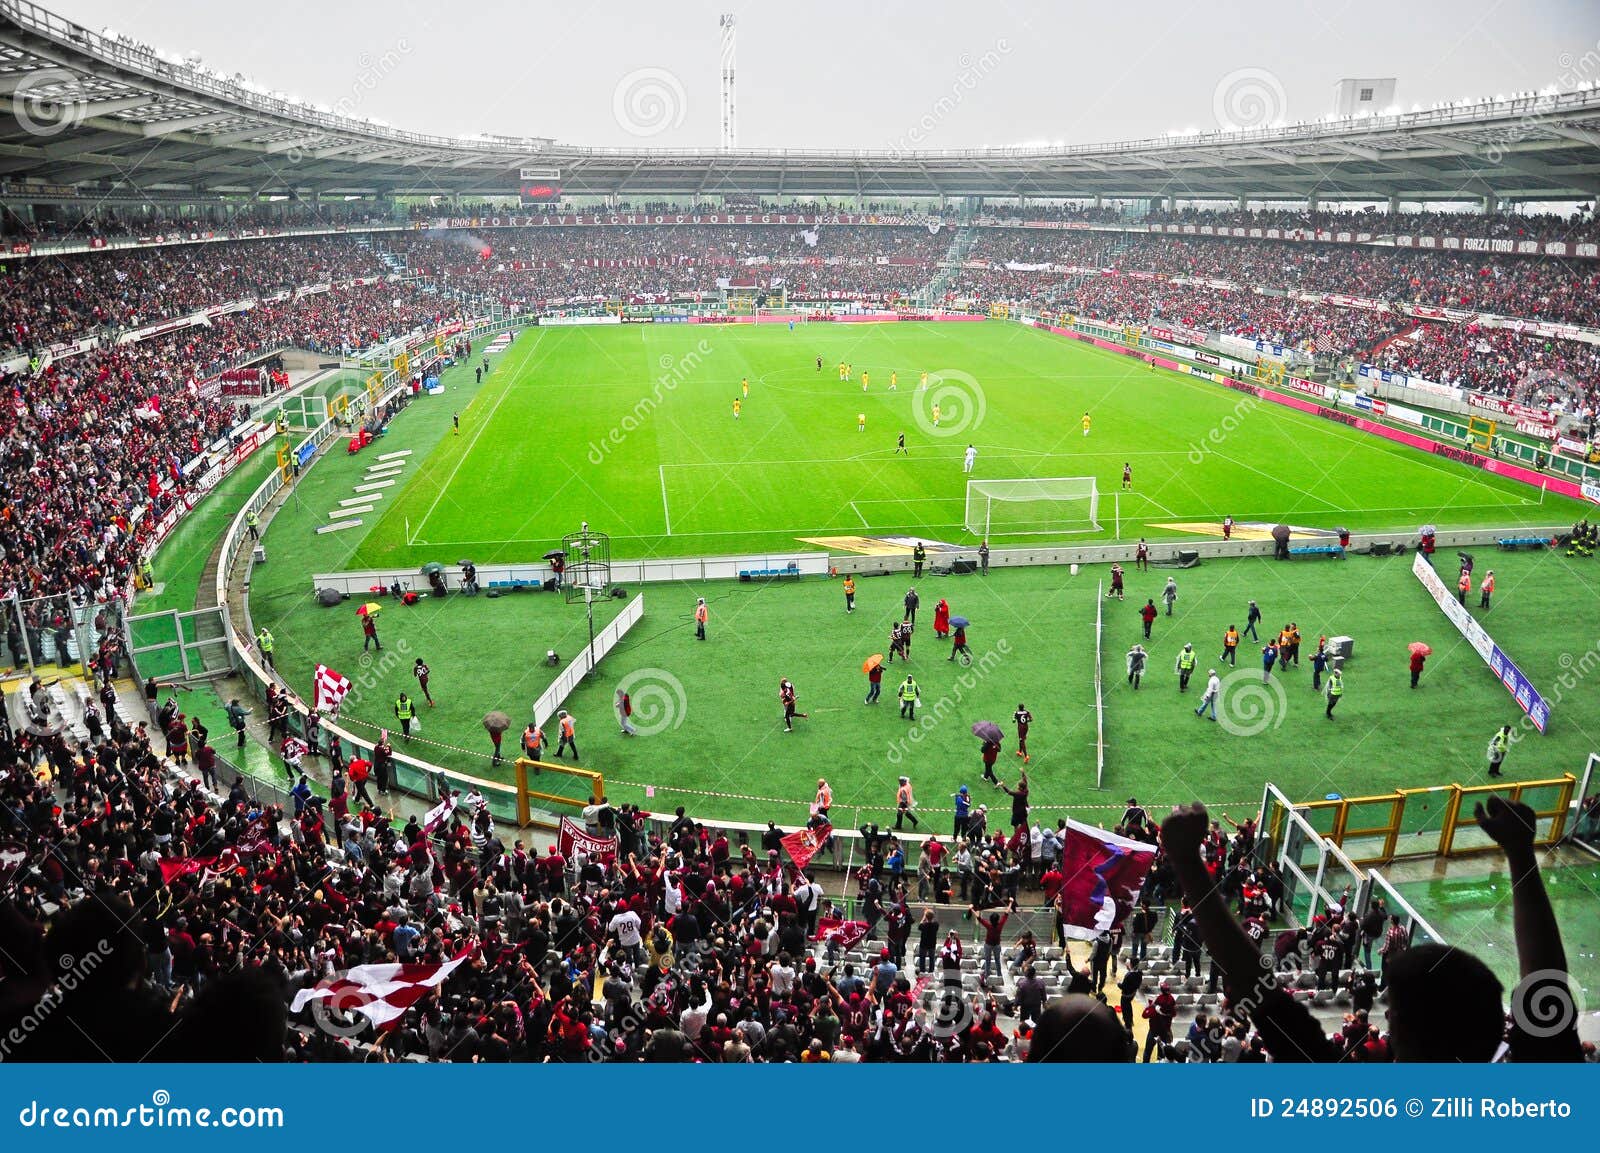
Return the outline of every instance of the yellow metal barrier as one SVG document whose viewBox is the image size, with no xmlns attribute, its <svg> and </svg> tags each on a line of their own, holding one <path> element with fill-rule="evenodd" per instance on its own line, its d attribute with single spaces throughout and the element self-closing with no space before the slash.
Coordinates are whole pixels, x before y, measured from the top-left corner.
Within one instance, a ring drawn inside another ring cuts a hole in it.
<svg viewBox="0 0 1600 1153">
<path fill-rule="evenodd" d="M 1466 854 L 1494 849 L 1495 845 L 1477 830 L 1473 807 L 1493 794 L 1531 805 L 1537 818 L 1535 845 L 1545 847 L 1561 842 L 1577 780 L 1571 773 L 1552 779 L 1464 786 L 1453 784 L 1360 797 L 1317 801 L 1295 806 L 1315 829 L 1359 865 L 1387 862 L 1398 857 Z M 1263 835 L 1276 842 L 1281 814 L 1275 812 Z"/>
<path fill-rule="evenodd" d="M 531 812 L 533 800 L 554 807 L 565 806 L 580 810 L 594 799 L 602 799 L 606 796 L 603 774 L 595 770 L 519 757 L 514 761 L 518 822 L 524 828 L 532 823 Z M 586 795 L 580 799 L 530 788 L 529 781 L 530 768 L 535 776 L 551 773 L 579 779 L 586 787 Z"/>
</svg>

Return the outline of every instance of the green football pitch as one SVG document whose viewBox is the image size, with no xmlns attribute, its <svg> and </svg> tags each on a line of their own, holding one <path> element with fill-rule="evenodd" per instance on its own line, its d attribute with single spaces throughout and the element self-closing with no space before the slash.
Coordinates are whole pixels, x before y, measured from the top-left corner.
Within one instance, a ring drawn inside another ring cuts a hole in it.
<svg viewBox="0 0 1600 1153">
<path fill-rule="evenodd" d="M 465 771 L 493 777 L 480 717 L 502 708 L 520 725 L 553 674 L 539 659 L 550 648 L 569 658 L 588 637 L 583 608 L 544 594 L 433 600 L 383 613 L 383 656 L 364 655 L 354 606 L 315 607 L 308 574 L 374 564 L 535 559 L 583 518 L 611 533 L 618 557 L 793 548 L 796 536 L 912 533 L 962 542 L 960 454 L 969 440 L 979 447 L 978 475 L 1097 476 L 1105 512 L 1125 460 L 1134 462 L 1135 496 L 1123 496 L 1122 534 L 1175 539 L 1168 517 L 1413 529 L 1417 523 L 1514 525 L 1570 522 L 1580 510 L 1493 477 L 1293 412 L 1237 408 L 1241 395 L 1010 325 L 557 329 L 524 331 L 479 386 L 469 368 L 448 372 L 444 397 L 421 399 L 396 419 L 383 448 L 414 450 L 408 480 L 370 533 L 313 534 L 372 461 L 334 451 L 310 470 L 266 534 L 270 561 L 254 571 L 250 612 L 275 630 L 278 669 L 307 695 L 313 666 L 324 661 L 357 681 L 342 718 L 366 735 L 385 725 L 418 657 L 432 666 L 435 697 L 412 752 Z M 1019 767 L 1008 718 L 1021 702 L 1035 714 L 1031 783 L 1042 810 L 1107 818 L 1130 793 L 1153 805 L 1200 798 L 1241 816 L 1271 779 L 1297 800 L 1480 779 L 1488 732 L 1521 716 L 1501 685 L 1447 623 L 1399 557 L 1277 563 L 1251 557 L 1180 571 L 1176 616 L 1156 621 L 1144 687 L 1126 684 L 1123 654 L 1142 637 L 1136 606 L 1159 594 L 1165 573 L 1129 574 L 1127 602 L 1100 599 L 1101 569 L 1028 568 L 925 579 L 912 667 L 924 702 L 914 724 L 891 701 L 903 666 L 892 665 L 880 704 L 865 705 L 864 658 L 884 651 L 906 587 L 904 576 L 861 579 L 856 613 L 846 615 L 838 582 L 821 578 L 779 585 L 687 582 L 644 587 L 645 617 L 567 702 L 578 719 L 583 763 L 604 772 L 613 799 L 731 819 L 800 821 L 819 775 L 833 783 L 840 819 L 890 819 L 896 777 L 910 775 L 933 826 L 948 829 L 949 795 L 966 782 L 1004 816 L 1007 798 L 983 783 L 972 722 L 997 720 L 1008 734 L 1000 776 L 1012 783 Z M 1600 637 L 1593 628 L 1600 581 L 1594 562 L 1546 552 L 1478 557 L 1500 580 L 1489 628 L 1547 696 L 1557 697 L 1550 734 L 1518 742 L 1507 771 L 1523 781 L 1579 771 L 1600 740 Z M 1244 650 L 1218 725 L 1196 717 L 1171 668 L 1185 640 L 1199 650 L 1201 678 L 1250 597 L 1260 600 L 1270 626 L 1356 638 L 1345 701 L 1330 722 L 1302 667 L 1260 689 L 1256 649 Z M 937 437 L 913 411 L 921 368 L 963 371 L 983 390 L 968 433 Z M 926 620 L 940 596 L 972 620 L 973 667 L 954 666 Z M 1095 611 L 1104 609 L 1106 779 L 1096 788 Z M 619 684 L 633 692 L 641 736 L 622 737 L 610 711 Z M 794 680 L 807 718 L 784 734 L 776 684 Z M 1417 639 L 1435 647 L 1421 687 L 1409 689 L 1404 646 Z M 711 605 L 710 639 L 695 641 L 691 616 L 697 595 Z M 738 422 L 730 413 L 744 375 L 752 387 Z M 838 360 L 852 360 L 856 382 L 837 381 Z M 912 459 L 891 456 L 903 427 Z M 1095 422 L 1086 443 L 1078 420 L 1086 408 Z M 880 510 L 867 527 L 850 507 Z"/>
<path fill-rule="evenodd" d="M 706 326 L 656 325 L 529 329 L 520 334 L 479 388 L 457 372 L 443 401 L 461 416 L 460 434 L 444 437 L 369 531 L 352 559 L 378 568 L 470 554 L 478 563 L 534 560 L 584 520 L 611 536 L 614 557 L 791 551 L 808 538 L 910 535 L 971 547 L 978 538 L 967 526 L 967 481 L 1094 477 L 1100 496 L 1096 530 L 1085 503 L 995 505 L 990 544 L 1038 542 L 1001 526 L 1071 541 L 1172 536 L 1222 520 L 1351 529 L 1413 528 L 1419 524 L 1507 526 L 1571 522 L 1580 507 L 1520 485 L 1216 386 L 1016 325 L 989 322 L 961 324 Z M 968 444 L 978 451 L 970 478 L 961 467 Z M 1133 467 L 1132 491 L 1120 492 L 1123 465 Z M 839 362 L 851 364 L 853 380 L 839 381 Z"/>
</svg>

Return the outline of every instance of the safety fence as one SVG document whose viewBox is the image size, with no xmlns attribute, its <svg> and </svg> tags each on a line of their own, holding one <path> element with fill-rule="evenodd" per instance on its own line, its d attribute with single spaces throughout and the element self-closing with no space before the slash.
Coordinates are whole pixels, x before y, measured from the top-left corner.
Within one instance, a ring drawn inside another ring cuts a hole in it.
<svg viewBox="0 0 1600 1153">
<path fill-rule="evenodd" d="M 1595 856 L 1600 856 L 1600 753 L 1592 753 L 1587 762 L 1581 783 L 1575 795 L 1577 799 L 1574 816 L 1568 835 L 1570 842 Z"/>
<path fill-rule="evenodd" d="M 1318 835 L 1345 852 L 1356 864 L 1370 864 L 1421 856 L 1454 856 L 1496 850 L 1495 844 L 1476 826 L 1474 806 L 1494 795 L 1530 805 L 1537 818 L 1535 842 L 1540 848 L 1558 845 L 1565 835 L 1578 780 L 1569 772 L 1553 779 L 1464 786 L 1457 784 L 1396 790 L 1390 793 L 1310 802 L 1294 806 L 1296 814 Z"/>
</svg>

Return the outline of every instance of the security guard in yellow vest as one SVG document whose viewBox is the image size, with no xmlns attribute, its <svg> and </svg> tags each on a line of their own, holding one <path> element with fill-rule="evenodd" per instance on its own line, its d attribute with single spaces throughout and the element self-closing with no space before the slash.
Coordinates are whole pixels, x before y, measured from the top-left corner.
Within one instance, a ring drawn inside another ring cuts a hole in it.
<svg viewBox="0 0 1600 1153">
<path fill-rule="evenodd" d="M 416 716 L 415 703 L 402 691 L 394 704 L 394 713 L 401 725 L 403 738 L 409 742 L 411 732 L 411 726 Z"/>
<path fill-rule="evenodd" d="M 1334 710 L 1344 693 L 1344 686 L 1341 671 L 1336 667 L 1330 672 L 1326 688 L 1327 703 L 1325 713 L 1325 718 L 1332 719 Z"/>
<path fill-rule="evenodd" d="M 275 671 L 275 666 L 273 658 L 274 637 L 266 627 L 262 626 L 258 631 L 256 639 L 262 657 L 268 668 Z"/>
<path fill-rule="evenodd" d="M 1176 671 L 1180 679 L 1180 692 L 1186 692 L 1187 686 L 1197 664 L 1197 656 L 1191 643 L 1185 645 L 1183 649 L 1178 655 L 1176 663 Z"/>
</svg>

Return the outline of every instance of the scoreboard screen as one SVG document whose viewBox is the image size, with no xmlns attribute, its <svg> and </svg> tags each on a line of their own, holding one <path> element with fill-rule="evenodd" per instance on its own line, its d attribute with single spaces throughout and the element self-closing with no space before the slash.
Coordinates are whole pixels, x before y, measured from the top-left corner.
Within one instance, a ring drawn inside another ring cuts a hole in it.
<svg viewBox="0 0 1600 1153">
<path fill-rule="evenodd" d="M 562 193 L 559 169 L 522 169 L 520 173 L 520 198 L 523 205 L 547 204 L 560 200 Z"/>
<path fill-rule="evenodd" d="M 549 203 L 557 201 L 561 198 L 562 190 L 560 184 L 542 181 L 524 181 L 521 186 L 521 200 L 524 205 Z"/>
</svg>

